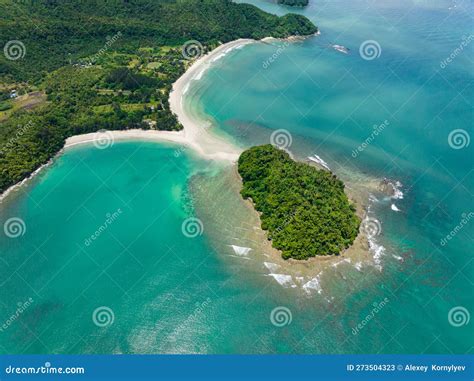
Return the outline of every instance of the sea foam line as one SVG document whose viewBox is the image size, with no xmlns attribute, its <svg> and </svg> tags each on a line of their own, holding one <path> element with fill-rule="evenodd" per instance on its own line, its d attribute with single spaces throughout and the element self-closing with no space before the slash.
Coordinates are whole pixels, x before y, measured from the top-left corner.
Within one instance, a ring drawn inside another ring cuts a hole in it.
<svg viewBox="0 0 474 381">
<path fill-rule="evenodd" d="M 250 252 L 252 249 L 248 247 L 244 247 L 235 245 L 229 245 L 233 250 L 236 255 L 241 256 L 247 256 Z"/>
<path fill-rule="evenodd" d="M 287 274 L 280 274 L 270 273 L 269 276 L 273 277 L 281 286 L 285 287 L 289 287 L 293 288 L 297 287 L 293 280 L 292 276 Z"/>
<path fill-rule="evenodd" d="M 311 294 L 315 290 L 318 294 L 322 294 L 322 290 L 320 282 L 320 278 L 323 273 L 322 271 L 319 273 L 309 281 L 305 283 L 302 287 L 305 292 L 309 294 Z"/>
<path fill-rule="evenodd" d="M 330 167 L 328 165 L 321 157 L 316 154 L 312 155 L 314 156 L 308 156 L 308 158 L 309 160 L 314 162 L 320 165 L 326 169 L 330 171 Z"/>
</svg>

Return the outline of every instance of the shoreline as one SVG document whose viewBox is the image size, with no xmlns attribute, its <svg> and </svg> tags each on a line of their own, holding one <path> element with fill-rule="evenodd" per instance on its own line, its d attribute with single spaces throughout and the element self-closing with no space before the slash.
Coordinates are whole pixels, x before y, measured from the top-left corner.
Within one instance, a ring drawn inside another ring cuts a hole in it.
<svg viewBox="0 0 474 381">
<path fill-rule="evenodd" d="M 194 118 L 186 112 L 183 100 L 193 80 L 199 80 L 205 71 L 212 67 L 213 63 L 223 57 L 231 51 L 252 43 L 269 43 L 282 40 L 271 37 L 267 37 L 261 40 L 245 39 L 235 40 L 221 45 L 194 61 L 181 77 L 173 83 L 169 98 L 170 108 L 184 128 L 180 131 L 168 131 L 135 129 L 125 130 L 106 130 L 68 137 L 62 149 L 46 163 L 37 169 L 28 177 L 7 189 L 0 197 L 0 205 L 8 195 L 30 181 L 46 167 L 50 166 L 64 151 L 75 146 L 86 144 L 97 144 L 99 148 L 105 148 L 117 141 L 130 141 L 137 140 L 161 143 L 171 143 L 190 148 L 202 158 L 210 160 L 217 160 L 235 164 L 243 150 L 235 146 L 221 137 L 209 131 L 206 121 Z M 352 256 L 358 251 L 369 252 L 364 234 L 360 231 L 352 245 L 344 250 L 337 256 L 327 256 L 310 258 L 306 261 L 282 260 L 280 252 L 271 246 L 267 248 L 268 252 L 273 252 L 268 258 L 287 270 L 291 268 L 301 271 L 309 266 L 313 267 L 316 263 L 320 269 L 330 266 L 335 262 Z M 291 37 L 283 40 L 291 42 L 302 41 L 304 37 Z M 362 220 L 367 214 L 367 210 L 363 208 L 357 212 Z M 251 203 L 245 206 L 255 211 Z M 361 256 L 356 254 L 356 259 Z M 322 164 L 317 166 L 323 168 Z"/>
<path fill-rule="evenodd" d="M 193 80 L 199 80 L 203 73 L 211 67 L 213 63 L 231 51 L 252 43 L 268 43 L 273 40 L 285 40 L 291 42 L 300 41 L 312 36 L 291 36 L 285 39 L 266 37 L 260 40 L 248 39 L 238 39 L 223 44 L 195 60 L 182 76 L 174 82 L 169 96 L 170 108 L 184 128 L 180 131 L 146 130 L 137 129 L 125 130 L 108 130 L 101 134 L 107 134 L 105 138 L 113 141 L 128 140 L 142 140 L 158 142 L 171 142 L 191 148 L 204 159 L 227 161 L 231 163 L 236 163 L 242 150 L 217 135 L 208 132 L 204 121 L 196 120 L 186 113 L 183 103 L 184 96 Z M 62 149 L 47 162 L 32 172 L 29 176 L 5 190 L 0 196 L 0 204 L 10 194 L 31 180 L 45 168 L 51 164 L 55 158 L 61 155 L 67 149 L 76 145 L 92 143 L 99 140 L 101 131 L 91 133 L 76 135 L 67 138 Z"/>
<path fill-rule="evenodd" d="M 184 129 L 180 131 L 146 130 L 137 129 L 123 130 L 107 130 L 105 138 L 114 141 L 141 140 L 157 142 L 168 142 L 192 148 L 195 152 L 204 158 L 211 160 L 219 160 L 234 163 L 238 160 L 241 150 L 231 144 L 208 132 L 202 123 L 191 118 L 185 111 L 183 105 L 183 98 L 191 82 L 211 67 L 212 63 L 218 59 L 232 50 L 248 44 L 261 42 L 253 39 L 239 39 L 221 45 L 194 61 L 181 77 L 174 83 L 169 98 L 171 111 L 176 114 Z M 0 196 L 0 204 L 13 192 L 17 190 L 34 178 L 45 168 L 52 164 L 55 158 L 61 155 L 65 150 L 74 146 L 93 143 L 98 141 L 100 131 L 85 134 L 75 135 L 66 139 L 63 148 L 47 162 L 36 169 L 27 177 L 6 189 Z"/>
<path fill-rule="evenodd" d="M 189 147 L 205 159 L 228 161 L 232 163 L 236 162 L 242 150 L 214 134 L 208 132 L 204 121 L 196 120 L 186 113 L 183 102 L 184 97 L 192 81 L 200 78 L 204 72 L 210 68 L 214 62 L 233 50 L 252 43 L 261 42 L 253 39 L 239 39 L 221 45 L 194 61 L 181 77 L 173 83 L 169 98 L 170 109 L 177 117 L 179 121 L 183 126 L 183 130 L 177 131 L 149 130 L 136 129 L 124 130 L 108 130 L 103 133 L 104 137 L 112 141 L 127 140 L 140 140 L 175 143 Z M 66 139 L 64 149 L 77 145 L 97 142 L 99 131 L 70 137 Z"/>
</svg>

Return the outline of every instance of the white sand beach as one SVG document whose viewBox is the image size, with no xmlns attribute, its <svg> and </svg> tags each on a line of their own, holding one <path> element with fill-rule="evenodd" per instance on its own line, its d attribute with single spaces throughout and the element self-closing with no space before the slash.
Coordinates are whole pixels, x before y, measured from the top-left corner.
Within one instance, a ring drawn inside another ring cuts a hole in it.
<svg viewBox="0 0 474 381">
<path fill-rule="evenodd" d="M 248 44 L 259 42 L 251 39 L 240 39 L 222 45 L 200 58 L 173 84 L 173 88 L 169 98 L 171 111 L 177 115 L 179 120 L 184 125 L 184 135 L 186 140 L 190 142 L 190 145 L 195 147 L 197 151 L 207 157 L 231 160 L 236 161 L 241 151 L 230 143 L 211 133 L 202 124 L 199 120 L 194 120 L 185 112 L 182 99 L 185 91 L 192 80 L 202 75 L 203 71 L 210 67 L 215 60 L 223 56 L 232 50 Z"/>
<path fill-rule="evenodd" d="M 222 45 L 196 60 L 174 84 L 169 98 L 171 111 L 177 115 L 178 119 L 185 128 L 181 131 L 138 130 L 140 129 L 100 132 L 78 135 L 68 138 L 64 148 L 68 148 L 80 144 L 99 142 L 101 138 L 105 140 L 117 141 L 122 140 L 142 140 L 171 142 L 190 147 L 206 159 L 224 160 L 232 162 L 236 162 L 241 151 L 230 143 L 215 135 L 210 133 L 202 121 L 196 120 L 185 112 L 183 102 L 183 97 L 191 81 L 202 75 L 203 71 L 210 67 L 215 60 L 234 49 L 244 45 L 257 42 L 251 39 L 240 39 Z"/>
<path fill-rule="evenodd" d="M 185 128 L 181 131 L 140 130 L 140 129 L 105 131 L 77 135 L 67 138 L 63 150 L 82 144 L 96 144 L 103 147 L 116 141 L 127 140 L 141 140 L 161 142 L 170 142 L 191 148 L 205 159 L 227 161 L 234 164 L 240 155 L 241 150 L 210 132 L 202 121 L 195 120 L 185 112 L 183 105 L 183 97 L 191 81 L 200 77 L 204 71 L 210 67 L 212 63 L 232 50 L 247 44 L 259 42 L 251 39 L 239 39 L 221 45 L 207 54 L 197 59 L 173 85 L 169 100 L 171 111 L 177 115 L 178 119 Z M 27 178 L 7 189 L 0 197 L 0 203 L 13 191 L 19 188 L 39 173 L 53 161 L 52 160 L 40 167 Z M 59 155 L 64 151 L 60 150 Z"/>
<path fill-rule="evenodd" d="M 115 141 L 126 140 L 143 140 L 161 142 L 170 142 L 191 148 L 205 159 L 225 161 L 232 163 L 236 162 L 242 150 L 209 131 L 205 122 L 194 118 L 185 112 L 183 98 L 192 81 L 201 77 L 204 71 L 208 69 L 213 63 L 224 56 L 232 50 L 248 44 L 261 42 L 268 43 L 275 39 L 268 37 L 259 41 L 251 39 L 239 39 L 221 45 L 205 55 L 197 59 L 173 85 L 169 100 L 171 111 L 176 114 L 180 123 L 184 126 L 184 130 L 178 131 L 139 130 L 141 129 L 105 131 L 77 135 L 67 138 L 63 148 L 67 149 L 82 144 L 96 144 L 102 147 Z M 7 195 L 27 182 L 53 161 L 51 160 L 46 164 L 40 167 L 27 178 L 6 190 L 0 197 L 1 203 Z M 288 37 L 288 41 L 295 40 Z"/>
</svg>

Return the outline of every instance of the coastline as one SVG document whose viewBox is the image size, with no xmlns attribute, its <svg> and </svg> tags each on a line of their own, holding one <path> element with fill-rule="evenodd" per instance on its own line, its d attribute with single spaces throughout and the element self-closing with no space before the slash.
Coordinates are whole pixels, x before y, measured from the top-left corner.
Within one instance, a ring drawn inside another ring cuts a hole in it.
<svg viewBox="0 0 474 381">
<path fill-rule="evenodd" d="M 221 259 L 230 266 L 241 266 L 245 268 L 244 274 L 252 274 L 262 279 L 264 286 L 278 287 L 287 292 L 295 291 L 301 297 L 311 297 L 318 295 L 324 300 L 330 299 L 336 283 L 341 279 L 349 279 L 360 276 L 369 276 L 378 277 L 381 273 L 377 269 L 373 251 L 370 251 L 367 236 L 362 229 L 352 245 L 338 255 L 333 255 L 312 257 L 305 260 L 283 259 L 280 251 L 274 248 L 267 232 L 262 229 L 259 212 L 255 210 L 252 201 L 243 199 L 240 194 L 241 184 L 240 176 L 235 166 L 229 170 L 225 170 L 216 178 L 207 178 L 203 176 L 194 180 L 195 203 L 196 213 L 207 228 L 207 236 Z M 355 192 L 354 197 L 360 212 L 365 213 L 365 205 L 359 204 L 362 200 L 368 202 L 364 192 Z M 219 200 L 220 206 L 216 205 L 216 200 Z"/>
<path fill-rule="evenodd" d="M 198 80 L 206 70 L 210 68 L 214 62 L 233 50 L 249 44 L 258 43 L 268 43 L 273 40 L 280 40 L 272 37 L 266 37 L 260 40 L 248 39 L 239 39 L 222 44 L 206 54 L 198 58 L 173 85 L 169 99 L 171 111 L 176 114 L 179 121 L 185 129 L 179 131 L 145 130 L 136 129 L 126 130 L 107 130 L 105 138 L 113 141 L 128 140 L 142 140 L 158 142 L 170 142 L 189 147 L 205 159 L 226 161 L 232 163 L 236 162 L 242 150 L 207 130 L 206 126 L 202 121 L 196 120 L 185 112 L 183 99 L 188 88 L 193 80 Z M 6 189 L 0 196 L 0 204 L 10 194 L 32 179 L 46 167 L 50 165 L 56 157 L 62 154 L 65 149 L 81 144 L 89 144 L 98 140 L 100 132 L 93 132 L 74 136 L 67 138 L 62 149 L 46 163 L 35 170 L 28 177 Z M 308 37 L 296 36 L 283 39 L 291 42 L 300 41 Z"/>
<path fill-rule="evenodd" d="M 46 167 L 52 164 L 55 158 L 61 155 L 65 150 L 78 145 L 95 143 L 101 146 L 101 139 L 105 139 L 105 144 L 109 145 L 116 141 L 124 141 L 139 140 L 155 142 L 167 142 L 190 148 L 202 158 L 210 160 L 217 160 L 234 164 L 238 159 L 242 150 L 210 131 L 205 121 L 194 118 L 184 109 L 184 98 L 193 80 L 199 80 L 204 72 L 212 67 L 213 63 L 233 50 L 249 44 L 258 43 L 269 43 L 280 40 L 271 37 L 267 37 L 261 40 L 245 39 L 235 40 L 221 45 L 194 61 L 181 77 L 173 85 L 169 98 L 170 108 L 185 129 L 178 131 L 143 130 L 139 129 L 121 130 L 109 130 L 77 135 L 67 138 L 63 147 L 53 158 L 33 172 L 30 176 L 6 190 L 0 197 L 0 205 L 11 192 L 20 188 L 42 171 Z M 366 264 L 370 262 L 367 238 L 360 231 L 358 236 L 352 245 L 337 256 L 314 257 L 305 261 L 283 260 L 280 252 L 272 247 L 271 242 L 264 240 L 260 244 L 268 256 L 265 263 L 269 263 L 277 266 L 287 274 L 296 279 L 302 276 L 305 280 L 312 279 L 326 269 L 337 266 L 341 262 L 351 262 L 351 258 L 358 264 Z M 251 203 L 245 202 L 247 208 L 254 213 L 254 217 L 259 217 Z M 284 40 L 295 42 L 303 40 L 303 36 L 290 38 Z M 367 211 L 362 207 L 358 214 L 362 219 Z M 259 231 L 261 235 L 266 236 L 265 232 Z M 254 237 L 255 241 L 263 237 Z"/>
<path fill-rule="evenodd" d="M 7 189 L 1 194 L 0 195 L 0 206 L 3 202 L 9 195 L 10 194 L 16 190 L 21 189 L 22 186 L 26 184 L 34 178 L 45 168 L 52 164 L 55 157 L 59 155 L 63 152 L 62 148 L 57 154 L 46 163 L 42 165 L 21 181 L 13 185 Z"/>
<path fill-rule="evenodd" d="M 169 98 L 170 108 L 173 113 L 177 115 L 179 122 L 184 126 L 184 139 L 204 157 L 226 159 L 236 163 L 241 152 L 241 150 L 230 143 L 215 135 L 209 132 L 206 127 L 201 121 L 193 119 L 190 115 L 186 113 L 183 102 L 185 94 L 193 80 L 198 80 L 206 70 L 210 68 L 213 63 L 233 50 L 252 43 L 260 42 L 252 39 L 239 39 L 221 45 L 210 52 L 196 60 L 186 71 L 173 85 Z"/>
<path fill-rule="evenodd" d="M 205 71 L 217 60 L 232 50 L 239 48 L 245 45 L 260 41 L 249 39 L 239 39 L 221 45 L 205 55 L 197 59 L 173 85 L 169 98 L 170 108 L 184 128 L 180 131 L 145 130 L 138 129 L 106 131 L 107 138 L 113 141 L 138 139 L 143 140 L 161 142 L 171 142 L 189 147 L 205 159 L 227 161 L 235 164 L 242 150 L 219 137 L 209 132 L 206 127 L 201 121 L 193 119 L 185 110 L 183 100 L 186 92 L 192 81 L 200 78 Z M 98 132 L 72 136 L 66 140 L 64 149 L 80 144 L 92 143 L 98 139 Z"/>
<path fill-rule="evenodd" d="M 183 98 L 189 84 L 206 70 L 211 67 L 212 63 L 230 51 L 245 45 L 260 42 L 252 39 L 239 39 L 221 45 L 196 60 L 174 84 L 170 96 L 170 108 L 177 116 L 184 129 L 179 131 L 145 130 L 138 129 L 124 130 L 106 130 L 106 138 L 112 141 L 131 140 L 142 140 L 158 142 L 171 142 L 191 148 L 202 157 L 211 160 L 219 160 L 234 163 L 238 160 L 241 150 L 207 131 L 205 127 L 198 121 L 194 120 L 184 111 Z M 6 197 L 23 186 L 37 175 L 45 168 L 52 164 L 53 160 L 60 155 L 67 149 L 80 144 L 91 144 L 98 140 L 100 132 L 94 132 L 85 134 L 75 135 L 67 138 L 62 149 L 46 163 L 35 170 L 29 176 L 5 190 L 0 196 L 0 204 L 4 201 Z"/>
</svg>

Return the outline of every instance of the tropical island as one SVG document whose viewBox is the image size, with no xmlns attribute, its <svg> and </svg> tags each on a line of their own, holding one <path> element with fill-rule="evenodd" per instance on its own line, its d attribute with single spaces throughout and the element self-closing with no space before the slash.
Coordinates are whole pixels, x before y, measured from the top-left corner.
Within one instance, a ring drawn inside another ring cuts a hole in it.
<svg viewBox="0 0 474 381">
<path fill-rule="evenodd" d="M 287 152 L 268 144 L 250 148 L 242 153 L 238 162 L 238 170 L 243 182 L 242 196 L 252 200 L 255 208 L 260 214 L 262 230 L 266 230 L 274 248 L 281 250 L 283 259 L 291 258 L 301 260 L 323 255 L 337 255 L 352 244 L 358 234 L 360 222 L 354 206 L 350 203 L 344 191 L 344 184 L 331 172 L 292 160 Z"/>
<path fill-rule="evenodd" d="M 1 41 L 5 52 L 0 57 L 0 193 L 29 176 L 61 150 L 68 137 L 103 130 L 124 130 L 135 129 L 158 130 L 181 130 L 183 126 L 171 110 L 169 99 L 173 83 L 184 74 L 195 59 L 224 43 L 241 38 L 258 40 L 268 36 L 284 38 L 294 35 L 310 35 L 318 30 L 305 16 L 291 14 L 281 17 L 269 14 L 251 5 L 222 0 L 153 1 L 149 0 L 124 1 L 116 0 L 103 3 L 92 0 L 69 2 L 45 0 L 20 2 L 12 0 L 0 0 Z M 183 49 L 190 41 L 195 44 L 189 56 Z"/>
</svg>

